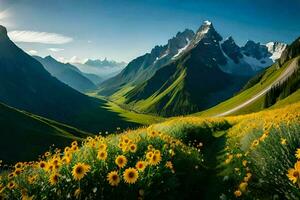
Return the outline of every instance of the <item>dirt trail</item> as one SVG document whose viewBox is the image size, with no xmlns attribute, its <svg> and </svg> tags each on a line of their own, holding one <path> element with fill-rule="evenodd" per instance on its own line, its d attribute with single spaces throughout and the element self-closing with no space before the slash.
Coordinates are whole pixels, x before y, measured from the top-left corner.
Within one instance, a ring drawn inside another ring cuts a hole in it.
<svg viewBox="0 0 300 200">
<path fill-rule="evenodd" d="M 239 105 L 234 108 L 222 113 L 215 115 L 215 117 L 219 117 L 228 115 L 229 114 L 233 113 L 246 106 L 253 102 L 265 94 L 275 85 L 284 81 L 296 70 L 298 66 L 298 62 L 299 58 L 298 59 L 294 59 L 292 62 L 282 74 L 269 86 L 260 92 L 243 103 Z"/>
</svg>

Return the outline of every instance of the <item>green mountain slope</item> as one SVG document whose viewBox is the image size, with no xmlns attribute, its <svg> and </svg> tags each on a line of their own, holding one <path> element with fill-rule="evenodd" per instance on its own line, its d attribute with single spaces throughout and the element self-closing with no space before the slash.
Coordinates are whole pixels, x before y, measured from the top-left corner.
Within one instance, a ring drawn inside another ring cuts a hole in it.
<svg viewBox="0 0 300 200">
<path fill-rule="evenodd" d="M 1 139 L 0 142 L 0 160 L 5 160 L 5 162 L 8 162 L 20 160 L 29 160 L 33 159 L 40 154 L 46 151 L 53 143 L 58 147 L 64 146 L 68 144 L 73 140 L 79 140 L 90 135 L 89 133 L 85 132 L 69 126 L 50 120 L 43 118 L 39 116 L 15 109 L 4 104 L 0 103 L 0 125 L 1 129 L 0 134 Z"/>
<path fill-rule="evenodd" d="M 125 104 L 131 105 L 134 110 L 147 113 L 154 113 L 165 116 L 169 116 L 187 114 L 208 108 L 230 97 L 240 89 L 241 85 L 243 85 L 248 77 L 238 76 L 223 72 L 218 66 L 226 63 L 226 59 L 220 48 L 219 42 L 223 39 L 215 30 L 212 24 L 204 24 L 198 31 L 196 35 L 191 42 L 186 51 L 182 56 L 158 70 L 151 78 L 125 94 Z"/>
<path fill-rule="evenodd" d="M 74 66 L 70 64 L 68 64 L 60 63 L 50 56 L 43 58 L 36 56 L 33 57 L 38 60 L 52 76 L 56 77 L 57 79 L 75 89 L 81 92 L 87 92 L 87 91 L 96 89 L 96 85 L 86 77 Z"/>
<path fill-rule="evenodd" d="M 28 55 L 14 44 L 7 36 L 7 31 L 5 27 L 0 26 L 0 101 L 15 108 L 20 109 L 70 125 L 91 132 L 96 133 L 101 130 L 115 130 L 116 127 L 126 128 L 135 124 L 126 122 L 121 117 L 105 108 L 105 101 L 86 96 L 59 81 L 55 78 L 51 76 L 37 60 Z"/>
<path fill-rule="evenodd" d="M 208 110 L 196 114 L 194 115 L 207 116 L 214 116 L 229 115 L 244 114 L 258 111 L 269 107 L 272 108 L 277 108 L 281 106 L 284 106 L 290 103 L 294 103 L 300 100 L 298 93 L 298 89 L 300 88 L 300 81 L 299 69 L 300 63 L 299 59 L 300 51 L 300 40 L 297 39 L 285 49 L 279 61 L 260 74 L 256 76 L 249 81 L 241 92 L 232 98 Z"/>
</svg>

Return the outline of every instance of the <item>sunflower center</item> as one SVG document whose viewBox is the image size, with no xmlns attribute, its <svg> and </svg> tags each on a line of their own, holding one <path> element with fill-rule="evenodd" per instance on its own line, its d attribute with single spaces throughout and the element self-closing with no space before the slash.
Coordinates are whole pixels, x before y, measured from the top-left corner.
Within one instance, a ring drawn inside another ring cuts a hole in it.
<svg viewBox="0 0 300 200">
<path fill-rule="evenodd" d="M 130 178 L 134 178 L 135 176 L 134 172 L 129 172 L 128 177 Z"/>
<path fill-rule="evenodd" d="M 83 170 L 82 167 L 78 167 L 77 169 L 76 167 L 76 173 L 80 174 L 80 172 L 81 174 Z"/>
<path fill-rule="evenodd" d="M 117 175 L 113 175 L 112 178 L 115 182 L 118 178 L 118 176 Z"/>
<path fill-rule="evenodd" d="M 296 170 L 293 174 L 294 177 L 298 177 L 299 176 L 299 172 L 297 171 Z"/>
</svg>

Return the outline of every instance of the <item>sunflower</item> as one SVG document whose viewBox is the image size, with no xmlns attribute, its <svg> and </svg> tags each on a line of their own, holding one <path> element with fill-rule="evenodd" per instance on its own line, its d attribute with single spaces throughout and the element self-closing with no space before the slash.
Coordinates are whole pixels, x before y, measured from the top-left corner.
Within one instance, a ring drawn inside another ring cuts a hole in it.
<svg viewBox="0 0 300 200">
<path fill-rule="evenodd" d="M 23 167 L 23 163 L 19 162 L 15 164 L 15 169 L 19 169 Z"/>
<path fill-rule="evenodd" d="M 107 149 L 107 145 L 104 143 L 102 143 L 100 144 L 98 149 L 100 150 L 98 151 L 103 151 Z"/>
<path fill-rule="evenodd" d="M 44 161 L 40 161 L 39 163 L 39 167 L 42 169 L 46 169 L 47 167 L 47 163 Z"/>
<path fill-rule="evenodd" d="M 90 165 L 83 163 L 78 163 L 74 166 L 73 167 L 72 174 L 74 179 L 76 180 L 80 180 L 89 172 L 91 168 Z"/>
<path fill-rule="evenodd" d="M 71 162 L 71 158 L 69 156 L 65 156 L 62 158 L 62 162 L 66 164 L 69 164 Z"/>
<path fill-rule="evenodd" d="M 97 158 L 100 160 L 106 160 L 107 158 L 107 152 L 105 151 L 99 151 L 97 155 Z"/>
<path fill-rule="evenodd" d="M 12 182 L 9 182 L 7 186 L 10 190 L 14 189 L 16 185 L 14 181 L 10 181 Z"/>
<path fill-rule="evenodd" d="M 78 145 L 77 141 L 73 141 L 71 145 L 73 147 L 74 146 L 78 146 Z"/>
<path fill-rule="evenodd" d="M 135 153 L 137 149 L 137 145 L 135 144 L 131 144 L 129 147 L 130 152 Z"/>
<path fill-rule="evenodd" d="M 58 180 L 59 180 L 59 176 L 61 176 L 57 173 L 54 173 L 50 175 L 49 180 L 50 184 L 53 185 L 57 184 Z"/>
<path fill-rule="evenodd" d="M 137 181 L 138 177 L 138 171 L 134 168 L 129 168 L 125 170 L 123 174 L 124 181 L 129 184 L 133 184 Z"/>
<path fill-rule="evenodd" d="M 162 160 L 160 152 L 156 153 L 152 154 L 154 155 L 149 159 L 149 164 L 152 165 L 158 165 L 161 161 Z"/>
<path fill-rule="evenodd" d="M 119 184 L 120 180 L 119 176 L 117 171 L 114 171 L 110 172 L 107 176 L 107 180 L 111 186 L 117 186 Z"/>
<path fill-rule="evenodd" d="M 15 175 L 20 175 L 22 172 L 23 171 L 19 168 L 16 168 L 14 172 Z"/>
<path fill-rule="evenodd" d="M 135 166 L 138 171 L 144 171 L 144 169 L 145 169 L 147 164 L 146 163 L 145 161 L 139 161 L 135 164 L 137 165 Z"/>
<path fill-rule="evenodd" d="M 153 157 L 154 153 L 151 151 L 149 152 L 147 152 L 146 156 L 147 160 L 151 159 Z"/>
<path fill-rule="evenodd" d="M 44 156 L 47 157 L 48 157 L 52 154 L 49 152 L 45 152 Z"/>
<path fill-rule="evenodd" d="M 118 166 L 119 168 L 123 168 L 127 163 L 127 158 L 125 156 L 121 155 L 119 155 L 119 157 L 118 155 L 115 161 L 115 162 Z"/>
</svg>

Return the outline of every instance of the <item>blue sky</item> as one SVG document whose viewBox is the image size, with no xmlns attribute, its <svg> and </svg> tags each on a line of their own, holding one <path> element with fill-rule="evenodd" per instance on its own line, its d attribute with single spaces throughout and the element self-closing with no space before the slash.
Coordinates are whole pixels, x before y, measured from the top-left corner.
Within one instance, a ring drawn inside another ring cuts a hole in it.
<svg viewBox="0 0 300 200">
<path fill-rule="evenodd" d="M 281 1 L 277 0 L 178 0 L 59 0 L 0 0 L 0 24 L 5 25 L 14 37 L 18 45 L 25 50 L 44 56 L 50 54 L 62 60 L 82 60 L 86 58 L 102 58 L 106 57 L 120 61 L 128 61 L 151 50 L 155 45 L 164 44 L 179 31 L 189 28 L 196 31 L 204 20 L 212 21 L 217 31 L 224 37 L 232 35 L 238 44 L 242 45 L 249 39 L 265 43 L 271 41 L 281 41 L 289 43 L 300 35 L 300 0 Z"/>
</svg>

